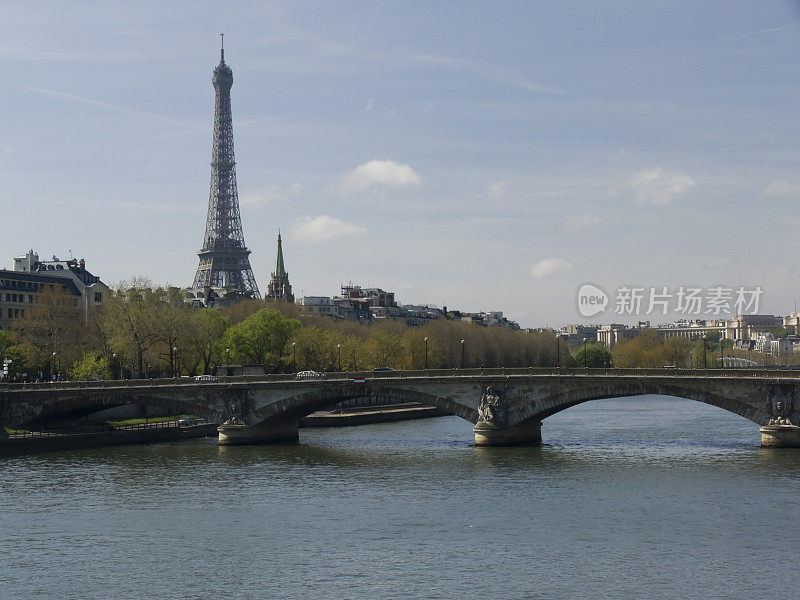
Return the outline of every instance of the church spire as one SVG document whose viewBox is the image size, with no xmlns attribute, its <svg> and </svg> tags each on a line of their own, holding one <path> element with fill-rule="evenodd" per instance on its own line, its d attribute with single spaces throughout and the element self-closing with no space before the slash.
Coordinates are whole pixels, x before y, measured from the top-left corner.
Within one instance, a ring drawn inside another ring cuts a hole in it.
<svg viewBox="0 0 800 600">
<path fill-rule="evenodd" d="M 280 231 L 278 232 L 276 265 L 275 270 L 271 275 L 270 281 L 268 287 L 268 292 L 266 296 L 269 299 L 274 299 L 289 302 L 294 302 L 294 298 L 288 274 L 285 268 Z"/>
<path fill-rule="evenodd" d="M 284 277 L 286 274 L 283 257 L 281 236 L 279 230 L 278 234 L 277 245 L 277 254 L 275 276 L 278 277 Z"/>
</svg>

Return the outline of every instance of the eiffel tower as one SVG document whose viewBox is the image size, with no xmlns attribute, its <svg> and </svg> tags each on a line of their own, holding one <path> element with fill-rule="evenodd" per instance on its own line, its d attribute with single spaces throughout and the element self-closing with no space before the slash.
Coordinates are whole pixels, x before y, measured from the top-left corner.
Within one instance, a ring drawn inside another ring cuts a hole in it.
<svg viewBox="0 0 800 600">
<path fill-rule="evenodd" d="M 224 45 L 222 45 L 220 62 L 213 71 L 212 81 L 215 91 L 215 111 L 210 192 L 207 221 L 202 249 L 198 254 L 200 261 L 191 290 L 196 298 L 210 299 L 214 296 L 230 298 L 261 298 L 258 289 L 249 260 L 250 251 L 245 247 L 239 208 L 235 167 L 230 91 L 233 83 L 232 69 L 224 61 Z"/>
</svg>

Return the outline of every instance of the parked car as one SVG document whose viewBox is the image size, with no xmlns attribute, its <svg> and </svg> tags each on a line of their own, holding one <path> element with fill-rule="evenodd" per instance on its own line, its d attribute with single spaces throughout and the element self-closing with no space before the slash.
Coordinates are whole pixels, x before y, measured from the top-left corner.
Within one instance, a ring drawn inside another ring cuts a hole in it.
<svg viewBox="0 0 800 600">
<path fill-rule="evenodd" d="M 198 420 L 193 417 L 183 417 L 178 419 L 177 423 L 178 427 L 182 427 L 194 425 L 198 425 Z"/>
<path fill-rule="evenodd" d="M 306 371 L 301 371 L 296 374 L 296 380 L 306 380 L 321 379 L 323 378 L 322 374 L 316 371 L 310 370 L 304 370 Z"/>
<path fill-rule="evenodd" d="M 373 369 L 374 374 L 375 373 L 388 372 L 396 372 L 397 370 L 391 367 L 387 366 L 382 366 L 384 367 L 377 367 Z"/>
<path fill-rule="evenodd" d="M 198 375 L 194 377 L 195 381 L 205 381 L 212 382 L 217 381 L 217 377 L 208 374 L 204 374 L 202 375 Z"/>
</svg>

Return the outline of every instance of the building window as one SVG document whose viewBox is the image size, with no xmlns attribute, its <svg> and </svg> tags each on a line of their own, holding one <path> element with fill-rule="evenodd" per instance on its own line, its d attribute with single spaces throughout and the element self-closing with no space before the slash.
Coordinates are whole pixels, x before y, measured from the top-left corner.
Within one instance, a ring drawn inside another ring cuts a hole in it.
<svg viewBox="0 0 800 600">
<path fill-rule="evenodd" d="M 98 303 L 102 302 L 102 292 L 95 292 L 94 296 L 94 300 L 97 304 Z"/>
</svg>

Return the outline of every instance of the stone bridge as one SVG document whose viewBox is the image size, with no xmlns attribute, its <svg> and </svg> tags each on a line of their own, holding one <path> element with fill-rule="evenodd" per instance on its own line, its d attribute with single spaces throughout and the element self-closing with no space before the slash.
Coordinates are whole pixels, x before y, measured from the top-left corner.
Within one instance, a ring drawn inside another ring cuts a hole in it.
<svg viewBox="0 0 800 600">
<path fill-rule="evenodd" d="M 395 402 L 420 402 L 474 423 L 475 444 L 484 445 L 540 444 L 542 419 L 583 402 L 603 398 L 656 394 L 695 400 L 733 412 L 761 426 L 762 446 L 800 446 L 800 397 L 800 372 L 757 370 L 699 370 L 489 369 L 479 370 L 330 374 L 325 379 L 296 381 L 293 376 L 231 377 L 200 381 L 185 379 L 21 385 L 8 385 L 0 389 L 0 425 L 31 428 L 125 404 L 158 406 L 173 414 L 194 414 L 219 424 L 220 444 L 297 442 L 299 421 L 305 416 L 350 398 L 368 397 Z"/>
</svg>

